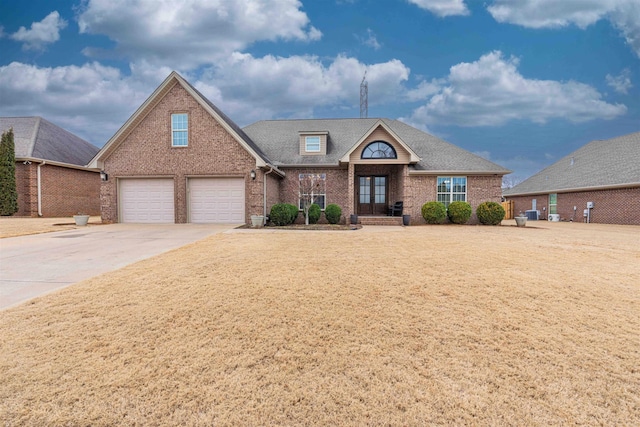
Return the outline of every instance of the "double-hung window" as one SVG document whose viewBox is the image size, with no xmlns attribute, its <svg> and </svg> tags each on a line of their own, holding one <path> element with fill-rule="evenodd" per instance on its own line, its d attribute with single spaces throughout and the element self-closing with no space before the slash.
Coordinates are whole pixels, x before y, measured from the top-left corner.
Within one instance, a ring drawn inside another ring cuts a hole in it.
<svg viewBox="0 0 640 427">
<path fill-rule="evenodd" d="M 437 177 L 437 201 L 443 203 L 447 208 L 450 203 L 454 201 L 466 201 L 467 183 L 467 177 L 457 177 L 453 176 L 451 177 Z"/>
<path fill-rule="evenodd" d="M 179 113 L 177 114 L 172 114 L 171 117 L 172 146 L 173 147 L 184 147 L 188 146 L 188 113 Z"/>
<path fill-rule="evenodd" d="M 320 136 L 306 136 L 305 139 L 305 148 L 306 152 L 314 153 L 316 152 L 320 152 L 321 150 L 321 145 Z"/>
<path fill-rule="evenodd" d="M 326 209 L 326 174 L 322 173 L 323 174 L 299 174 L 299 209 L 303 211 L 305 202 L 315 203 L 320 206 L 321 210 Z"/>
</svg>

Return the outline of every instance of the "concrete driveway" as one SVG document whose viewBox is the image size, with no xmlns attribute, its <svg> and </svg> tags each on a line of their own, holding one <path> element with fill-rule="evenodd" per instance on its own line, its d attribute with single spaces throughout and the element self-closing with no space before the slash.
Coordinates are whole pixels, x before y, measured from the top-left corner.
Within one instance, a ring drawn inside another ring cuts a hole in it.
<svg viewBox="0 0 640 427">
<path fill-rule="evenodd" d="M 91 277 L 98 275 L 182 246 L 214 234 L 233 229 L 236 225 L 190 224 L 111 224 L 72 230 L 0 239 L 0 310 L 9 307 Z"/>
</svg>

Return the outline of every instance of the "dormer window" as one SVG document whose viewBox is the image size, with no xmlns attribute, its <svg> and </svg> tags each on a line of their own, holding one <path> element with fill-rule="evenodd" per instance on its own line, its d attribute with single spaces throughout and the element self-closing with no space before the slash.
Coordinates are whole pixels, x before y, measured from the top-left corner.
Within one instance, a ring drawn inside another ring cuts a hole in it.
<svg viewBox="0 0 640 427">
<path fill-rule="evenodd" d="M 363 159 L 397 159 L 397 154 L 394 148 L 389 144 L 383 141 L 374 141 L 366 146 L 362 152 L 361 157 Z"/>
<path fill-rule="evenodd" d="M 311 153 L 316 153 L 320 152 L 321 148 L 320 141 L 320 136 L 306 136 L 305 139 L 305 151 Z"/>
<path fill-rule="evenodd" d="M 310 131 L 299 131 L 300 151 L 300 155 L 305 156 L 314 155 L 316 156 L 327 155 L 327 149 L 328 131 L 321 131 L 314 130 Z"/>
</svg>

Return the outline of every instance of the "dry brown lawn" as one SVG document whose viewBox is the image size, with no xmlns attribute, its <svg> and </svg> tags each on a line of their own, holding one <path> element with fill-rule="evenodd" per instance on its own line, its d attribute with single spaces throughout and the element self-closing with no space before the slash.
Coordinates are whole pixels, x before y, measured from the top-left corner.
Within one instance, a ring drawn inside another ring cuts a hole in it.
<svg viewBox="0 0 640 427">
<path fill-rule="evenodd" d="M 5 425 L 583 425 L 640 425 L 640 227 L 540 222 L 538 227 L 437 226 L 378 228 L 336 232 L 277 232 L 245 230 L 216 236 L 82 283 L 0 313 L 0 422 Z"/>
<path fill-rule="evenodd" d="M 14 237 L 18 236 L 44 233 L 78 228 L 76 227 L 73 217 L 51 218 L 12 217 L 0 217 L 0 238 Z M 101 224 L 101 220 L 100 216 L 90 217 L 89 225 Z"/>
</svg>

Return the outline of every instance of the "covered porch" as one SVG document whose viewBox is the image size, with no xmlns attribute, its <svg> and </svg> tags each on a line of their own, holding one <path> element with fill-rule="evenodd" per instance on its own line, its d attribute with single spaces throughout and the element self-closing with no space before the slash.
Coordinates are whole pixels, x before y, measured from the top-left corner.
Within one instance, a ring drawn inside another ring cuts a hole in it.
<svg viewBox="0 0 640 427">
<path fill-rule="evenodd" d="M 398 202 L 403 202 L 406 207 L 405 194 L 405 183 L 407 179 L 407 165 L 399 164 L 349 164 L 349 210 L 367 223 L 371 222 L 389 224 L 399 222 L 401 226 L 403 210 L 392 210 L 391 207 Z"/>
</svg>

